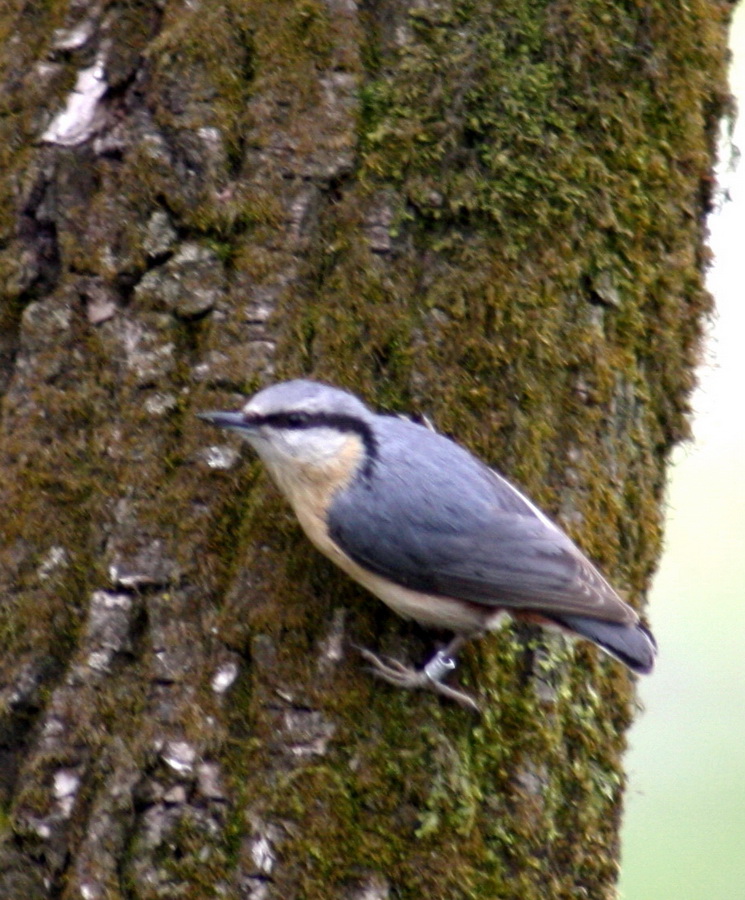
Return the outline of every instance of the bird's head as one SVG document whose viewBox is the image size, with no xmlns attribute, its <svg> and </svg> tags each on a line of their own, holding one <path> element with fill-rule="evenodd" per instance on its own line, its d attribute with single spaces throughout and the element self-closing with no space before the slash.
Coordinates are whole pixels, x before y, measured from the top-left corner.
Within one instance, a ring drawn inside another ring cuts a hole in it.
<svg viewBox="0 0 745 900">
<path fill-rule="evenodd" d="M 281 475 L 299 467 L 322 469 L 334 463 L 352 438 L 357 439 L 366 461 L 375 454 L 374 422 L 375 414 L 353 395 L 347 392 L 321 383 L 305 380 L 293 380 L 273 385 L 257 393 L 237 412 L 203 412 L 198 416 L 211 424 L 236 432 L 248 441 L 275 475 Z"/>
</svg>

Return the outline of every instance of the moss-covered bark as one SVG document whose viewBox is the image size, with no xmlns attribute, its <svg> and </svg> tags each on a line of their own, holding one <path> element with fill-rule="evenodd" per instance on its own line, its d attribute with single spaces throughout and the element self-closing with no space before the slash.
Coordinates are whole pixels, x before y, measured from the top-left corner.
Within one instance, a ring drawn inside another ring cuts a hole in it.
<svg viewBox="0 0 745 900">
<path fill-rule="evenodd" d="M 560 520 L 637 605 L 658 559 L 665 461 L 672 444 L 683 437 L 699 334 L 710 302 L 702 286 L 703 234 L 717 119 L 724 105 L 726 4 L 698 0 L 685 4 L 529 0 L 357 3 L 352 0 L 224 0 L 212 3 L 8 3 L 0 10 L 0 390 L 0 630 L 1 896 L 84 898 L 514 898 L 611 898 L 617 870 L 624 734 L 633 712 L 633 685 L 620 667 L 588 648 L 512 627 L 471 647 L 460 676 L 483 700 L 480 721 L 429 696 L 394 692 L 362 671 L 354 643 L 423 659 L 434 638 L 397 620 L 312 552 L 253 460 L 233 444 L 216 446 L 193 412 L 227 404 L 272 378 L 309 374 L 348 386 L 388 409 L 423 413 L 505 471 Z M 98 76 L 105 89 L 72 129 L 70 97 Z"/>
</svg>

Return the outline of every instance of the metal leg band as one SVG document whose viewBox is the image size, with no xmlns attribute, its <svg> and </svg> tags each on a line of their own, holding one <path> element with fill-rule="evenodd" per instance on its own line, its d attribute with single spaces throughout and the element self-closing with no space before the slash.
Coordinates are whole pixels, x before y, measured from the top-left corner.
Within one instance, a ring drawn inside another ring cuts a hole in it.
<svg viewBox="0 0 745 900">
<path fill-rule="evenodd" d="M 438 683 L 442 680 L 444 676 L 455 669 L 457 665 L 455 659 L 445 653 L 443 650 L 437 652 L 427 664 L 423 667 L 423 673 L 430 681 Z"/>
</svg>

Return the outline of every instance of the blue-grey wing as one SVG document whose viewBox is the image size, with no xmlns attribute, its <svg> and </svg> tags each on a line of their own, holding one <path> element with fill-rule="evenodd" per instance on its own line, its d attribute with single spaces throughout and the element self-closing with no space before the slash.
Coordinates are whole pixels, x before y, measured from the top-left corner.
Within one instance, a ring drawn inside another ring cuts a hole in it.
<svg viewBox="0 0 745 900">
<path fill-rule="evenodd" d="M 386 421 L 386 442 L 380 442 L 378 460 L 370 477 L 361 476 L 332 502 L 329 512 L 330 534 L 343 551 L 362 566 L 411 589 L 494 606 L 517 607 L 550 615 L 573 614 L 620 622 L 635 621 L 635 615 L 569 538 L 505 480 L 450 440 L 407 422 Z"/>
</svg>

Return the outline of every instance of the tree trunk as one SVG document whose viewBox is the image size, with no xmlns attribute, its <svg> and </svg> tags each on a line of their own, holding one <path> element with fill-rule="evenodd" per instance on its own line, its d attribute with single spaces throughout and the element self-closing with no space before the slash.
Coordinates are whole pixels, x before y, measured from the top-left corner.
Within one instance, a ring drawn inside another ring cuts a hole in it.
<svg viewBox="0 0 745 900">
<path fill-rule="evenodd" d="M 704 226 L 717 121 L 724 104 L 727 6 L 702 0 L 679 5 L 610 2 L 270 0 L 36 3 L 7 0 L 0 15 L 2 82 L 0 130 L 0 385 L 3 395 L 0 441 L 1 822 L 0 897 L 92 900 L 229 897 L 256 900 L 426 898 L 610 898 L 617 873 L 624 734 L 633 713 L 633 683 L 620 666 L 589 647 L 514 626 L 469 647 L 458 676 L 485 708 L 480 719 L 431 695 L 397 692 L 364 672 L 355 644 L 420 662 L 439 637 L 400 621 L 312 550 L 250 453 L 203 426 L 195 411 L 238 406 L 239 395 L 272 380 L 307 374 L 352 388 L 387 410 L 422 413 L 504 471 L 559 520 L 638 606 L 659 557 L 664 467 L 671 445 L 682 437 L 707 296 L 702 286 Z"/>
</svg>

